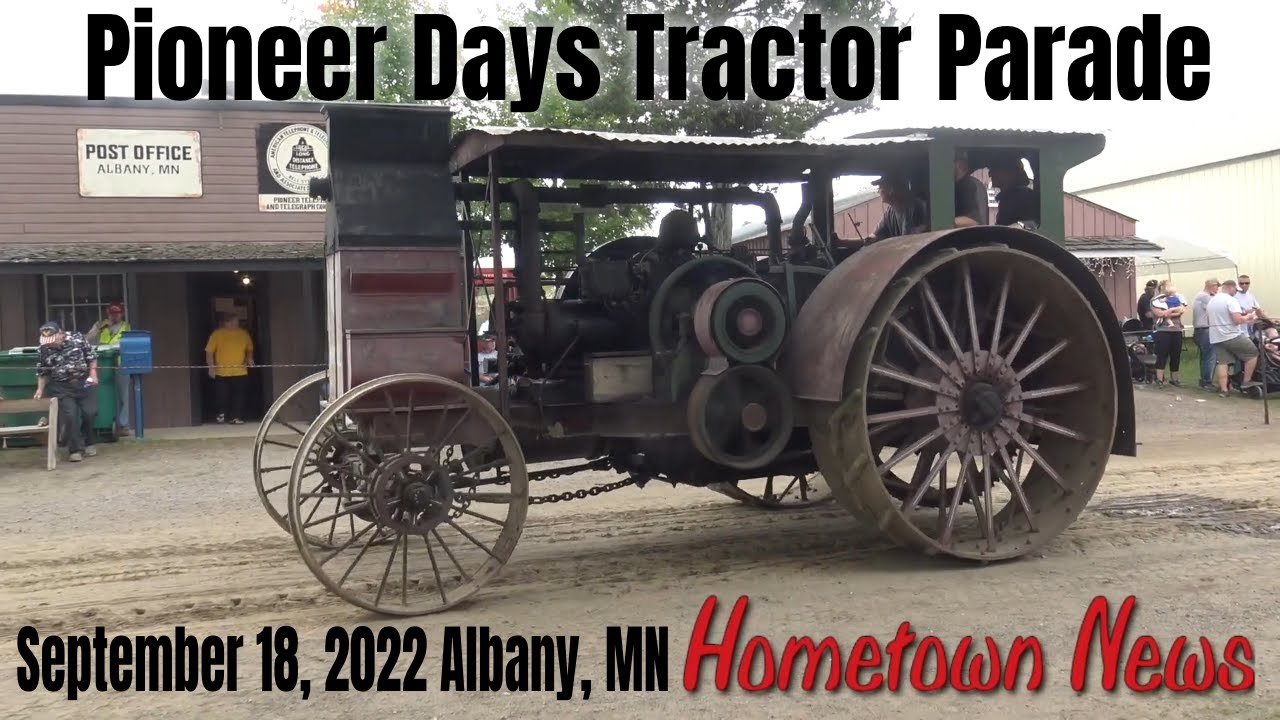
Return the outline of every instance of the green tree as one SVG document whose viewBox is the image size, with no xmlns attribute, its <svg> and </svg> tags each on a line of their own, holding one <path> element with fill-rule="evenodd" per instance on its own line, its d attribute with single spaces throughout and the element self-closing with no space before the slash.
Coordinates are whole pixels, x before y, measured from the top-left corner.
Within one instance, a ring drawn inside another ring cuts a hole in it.
<svg viewBox="0 0 1280 720">
<path fill-rule="evenodd" d="M 898 24 L 897 12 L 887 0 L 544 0 L 535 0 L 526 15 L 526 24 L 565 27 L 574 23 L 595 29 L 601 40 L 601 49 L 596 52 L 596 63 L 602 73 L 600 93 L 585 102 L 574 103 L 558 98 L 550 84 L 544 93 L 544 105 L 531 115 L 531 122 L 597 130 L 739 137 L 801 138 L 834 116 L 869 110 L 876 95 L 871 92 L 866 99 L 848 101 L 837 98 L 830 90 L 830 45 L 823 47 L 820 76 L 827 95 L 822 99 L 811 99 L 802 94 L 803 57 L 798 48 L 795 57 L 773 57 L 771 68 L 795 70 L 796 91 L 782 101 L 764 101 L 751 92 L 749 78 L 744 100 L 710 100 L 702 81 L 702 69 L 709 59 L 725 53 L 724 46 L 702 47 L 708 29 L 717 26 L 734 27 L 745 37 L 746 61 L 749 65 L 752 35 L 766 25 L 787 28 L 795 38 L 807 13 L 820 15 L 828 43 L 837 28 L 848 24 L 867 28 L 877 38 L 879 26 Z M 623 20 L 629 12 L 663 14 L 666 26 L 701 27 L 702 37 L 684 47 L 686 98 L 672 98 L 669 74 L 671 59 L 666 31 L 654 36 L 654 100 L 637 100 L 637 33 L 628 30 Z M 717 246 L 726 244 L 732 231 L 731 205 L 712 208 Z M 856 51 L 850 51 L 849 79 L 857 78 Z M 879 66 L 870 73 L 879 88 Z"/>
<path fill-rule="evenodd" d="M 356 27 L 387 27 L 387 38 L 375 47 L 375 90 L 373 101 L 381 103 L 416 103 L 414 81 L 415 71 L 414 14 L 446 11 L 442 5 L 431 0 L 327 0 L 320 4 L 318 16 L 302 17 L 295 21 L 306 35 L 322 25 L 343 28 L 354 39 Z M 444 102 L 454 113 L 452 124 L 454 133 L 476 126 L 498 126 L 517 127 L 538 124 L 551 127 L 579 127 L 583 125 L 557 121 L 553 108 L 567 109 L 571 106 L 564 100 L 544 106 L 542 116 L 519 115 L 510 109 L 510 100 L 472 100 L 462 95 L 460 84 L 453 96 Z M 588 248 L 635 232 L 653 221 L 649 208 L 624 208 L 585 216 L 585 237 Z M 574 248 L 574 234 L 562 231 L 543 235 L 543 249 L 562 254 L 547 260 L 564 266 L 568 258 L 563 255 Z M 554 206 L 544 209 L 543 218 L 552 221 L 570 221 L 575 209 Z M 491 11 L 492 23 L 520 25 L 521 9 L 505 12 Z M 491 236 L 487 231 L 472 232 L 478 256 L 490 256 Z M 490 212 L 486 203 L 471 203 L 471 220 L 487 221 Z M 508 99 L 516 95 L 514 67 L 508 62 L 505 74 Z M 467 59 L 460 46 L 466 27 L 459 27 L 459 46 L 455 49 L 459 74 Z M 354 100 L 354 83 L 347 97 Z M 353 73 L 356 69 L 354 62 L 349 68 Z"/>
</svg>

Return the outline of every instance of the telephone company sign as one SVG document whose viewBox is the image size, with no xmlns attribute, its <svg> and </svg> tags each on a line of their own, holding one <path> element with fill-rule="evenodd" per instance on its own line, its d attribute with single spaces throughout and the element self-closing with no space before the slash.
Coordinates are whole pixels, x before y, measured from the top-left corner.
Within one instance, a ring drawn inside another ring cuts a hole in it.
<svg viewBox="0 0 1280 720">
<path fill-rule="evenodd" d="M 79 189 L 81 197 L 122 198 L 198 198 L 203 196 L 200 133 L 195 131 L 119 129 L 78 129 L 77 134 Z"/>
<path fill-rule="evenodd" d="M 258 184 L 259 210 L 263 212 L 325 212 L 326 202 L 309 196 L 311 179 L 328 176 L 329 167 L 328 140 L 326 131 L 319 126 L 303 123 L 292 124 L 275 123 L 259 125 L 257 134 L 259 163 Z"/>
</svg>

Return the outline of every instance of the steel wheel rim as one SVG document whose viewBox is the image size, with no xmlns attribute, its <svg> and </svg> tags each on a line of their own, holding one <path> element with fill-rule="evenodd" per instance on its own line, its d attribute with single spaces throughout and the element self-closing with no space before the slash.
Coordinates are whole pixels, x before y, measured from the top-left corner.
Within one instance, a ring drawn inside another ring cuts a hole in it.
<svg viewBox="0 0 1280 720">
<path fill-rule="evenodd" d="M 308 388 L 327 379 L 327 371 L 321 371 L 303 378 L 290 387 L 273 402 L 262 421 L 255 437 L 252 460 L 252 468 L 255 486 L 259 498 L 270 517 L 282 529 L 289 533 L 290 527 L 287 517 L 288 511 L 288 491 L 289 482 L 286 475 L 283 480 L 275 478 L 268 482 L 265 475 L 292 471 L 292 464 L 266 466 L 263 457 L 266 447 L 270 445 L 283 447 L 296 454 L 298 447 L 268 437 L 273 424 L 283 425 L 300 439 L 305 437 L 306 430 L 297 428 L 294 424 L 276 420 L 283 409 L 295 400 L 304 396 Z M 312 536 L 311 541 L 322 546 L 326 544 L 322 538 Z M 279 508 L 273 500 L 280 502 Z"/>
<path fill-rule="evenodd" d="M 343 499 L 371 516 L 352 525 L 345 542 L 332 548 L 318 548 L 306 541 L 307 521 L 298 522 L 301 499 L 307 494 L 304 453 L 299 450 L 291 474 L 289 492 L 291 533 L 306 565 L 328 590 L 353 605 L 387 615 L 412 616 L 446 611 L 473 596 L 506 565 L 523 530 L 528 504 L 528 476 L 524 458 L 511 428 L 493 406 L 469 388 L 445 378 L 426 374 L 407 373 L 381 377 L 356 387 L 327 407 L 308 430 L 300 447 L 311 447 L 338 415 L 348 413 L 350 404 L 396 385 L 428 386 L 456 397 L 450 408 L 488 424 L 508 467 L 504 488 L 510 492 L 484 493 L 474 490 L 479 481 L 461 489 L 473 491 L 459 512 L 418 534 L 425 526 L 406 519 L 391 519 L 376 513 L 396 503 L 375 503 L 371 500 L 395 484 L 379 475 L 366 476 L 361 496 L 351 491 Z M 385 564 L 381 554 L 365 566 L 364 578 L 375 565 L 381 580 L 375 593 L 367 580 L 357 589 L 352 574 L 373 548 L 387 549 Z M 472 528 L 461 528 L 458 519 L 471 516 L 483 518 L 481 525 L 501 528 L 495 541 L 484 545 Z M 432 426 L 442 436 L 452 435 L 463 423 L 451 419 Z M 348 511 L 320 521 L 343 522 L 354 514 Z M 382 468 L 393 466 L 404 454 L 388 454 Z M 506 518 L 497 519 L 490 507 L 507 506 Z M 417 405 L 409 398 L 409 412 L 392 416 L 412 419 L 412 411 Z M 435 411 L 432 423 L 453 417 Z M 446 590 L 445 577 L 461 581 Z M 386 585 L 394 573 L 400 584 Z M 467 562 L 484 556 L 478 567 Z M 479 511 L 469 509 L 472 503 L 482 503 Z M 417 560 L 408 560 L 411 546 Z M 498 469 L 492 464 L 479 472 Z M 409 534 L 418 536 L 412 543 Z"/>
<path fill-rule="evenodd" d="M 1044 545 L 1072 525 L 1101 481 L 1117 422 L 1117 390 L 1105 336 L 1085 297 L 1054 266 L 1030 254 L 1001 247 L 979 247 L 964 251 L 949 250 L 904 274 L 876 306 L 850 363 L 849 399 L 814 427 L 819 464 L 836 470 L 833 491 L 845 506 L 904 546 L 971 560 L 999 560 L 1022 556 Z M 935 288 L 951 274 L 960 313 Z M 910 475 L 905 489 L 885 480 L 894 469 Z M 903 368 L 904 349 L 915 356 L 917 365 Z M 1056 334 L 1045 336 L 1052 322 L 1044 313 L 1057 314 Z M 956 321 L 948 336 L 938 316 Z M 996 386 L 999 404 L 980 382 Z M 984 353 L 971 352 L 975 337 Z M 902 398 L 888 398 L 896 385 Z M 891 350 L 891 337 L 902 347 Z M 964 491 L 954 492 L 962 478 Z M 924 318 L 935 320 L 931 331 Z M 964 524 L 962 510 L 972 518 Z"/>
</svg>

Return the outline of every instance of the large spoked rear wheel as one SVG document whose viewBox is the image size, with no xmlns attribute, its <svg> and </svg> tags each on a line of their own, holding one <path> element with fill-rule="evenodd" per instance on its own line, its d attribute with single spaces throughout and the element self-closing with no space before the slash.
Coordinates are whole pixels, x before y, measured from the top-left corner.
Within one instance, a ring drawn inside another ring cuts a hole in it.
<svg viewBox="0 0 1280 720">
<path fill-rule="evenodd" d="M 299 442 L 305 435 L 306 429 L 320 412 L 320 389 L 328 374 L 323 371 L 308 376 L 291 386 L 270 406 L 259 427 L 253 447 L 253 473 L 256 490 L 269 516 L 285 531 L 289 531 L 287 500 L 287 491 L 292 460 L 297 453 Z M 312 541 L 323 545 L 327 544 L 324 538 L 312 536 Z M 319 466 L 321 459 L 318 454 L 312 459 Z M 332 458 L 331 454 L 323 459 L 327 464 Z"/>
<path fill-rule="evenodd" d="M 476 593 L 505 566 L 522 532 L 528 507 L 528 476 L 524 458 L 511 428 L 489 402 L 466 386 L 431 374 L 397 374 L 366 382 L 330 404 L 306 432 L 292 467 L 288 497 L 291 532 L 307 566 L 328 590 L 359 607 L 390 615 L 420 615 L 447 610 Z M 308 473 L 307 455 L 330 435 L 328 428 L 343 415 L 357 424 L 357 442 L 339 441 L 347 451 L 345 469 L 338 484 Z M 306 539 L 312 533 L 334 538 L 332 548 L 320 548 Z M 312 514 L 303 509 L 318 500 L 327 510 Z"/>
<path fill-rule="evenodd" d="M 751 507 L 767 510 L 795 510 L 827 505 L 833 501 L 834 497 L 829 486 L 820 473 L 800 475 L 772 476 L 711 485 L 710 489 Z"/>
<path fill-rule="evenodd" d="M 878 527 L 900 545 L 966 559 L 997 560 L 1026 555 L 1056 537 L 1074 522 L 1094 493 L 1103 474 L 1117 423 L 1117 388 L 1109 349 L 1101 326 L 1081 292 L 1052 265 L 1032 255 L 999 245 L 960 250 L 948 249 L 903 272 L 873 309 L 848 367 L 845 401 L 812 426 L 816 457 L 838 500 L 864 521 Z"/>
</svg>

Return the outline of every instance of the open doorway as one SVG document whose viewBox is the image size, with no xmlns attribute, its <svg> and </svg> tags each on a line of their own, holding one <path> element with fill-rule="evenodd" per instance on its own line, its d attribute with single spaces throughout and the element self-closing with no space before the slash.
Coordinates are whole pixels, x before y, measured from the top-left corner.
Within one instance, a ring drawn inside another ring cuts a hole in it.
<svg viewBox="0 0 1280 720">
<path fill-rule="evenodd" d="M 239 317 L 241 326 L 250 334 L 254 344 L 253 360 L 257 368 L 250 369 L 245 398 L 245 422 L 261 420 L 266 408 L 267 370 L 260 368 L 270 363 L 269 331 L 267 325 L 267 296 L 264 273 L 220 271 L 216 272 L 190 273 L 189 280 L 190 306 L 193 310 L 191 364 L 197 366 L 205 365 L 205 345 L 210 335 L 217 327 L 219 313 L 232 313 Z M 213 423 L 217 414 L 213 382 L 206 369 L 192 370 L 192 408 L 194 425 Z"/>
</svg>

